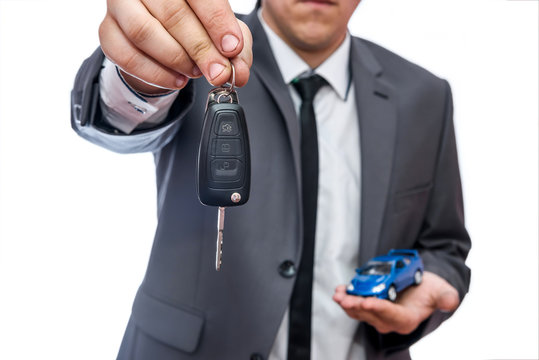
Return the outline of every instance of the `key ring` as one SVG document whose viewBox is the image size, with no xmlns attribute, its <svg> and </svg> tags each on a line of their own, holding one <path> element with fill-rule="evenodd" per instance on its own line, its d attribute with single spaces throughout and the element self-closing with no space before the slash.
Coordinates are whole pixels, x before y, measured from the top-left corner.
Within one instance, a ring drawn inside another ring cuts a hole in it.
<svg viewBox="0 0 539 360">
<path fill-rule="evenodd" d="M 234 65 L 230 62 L 232 70 L 232 79 L 231 84 L 227 82 L 228 86 L 223 85 L 223 86 L 211 89 L 208 95 L 207 105 L 211 102 L 221 103 L 221 99 L 230 103 L 238 103 L 238 96 L 235 90 L 235 69 Z"/>
<path fill-rule="evenodd" d="M 223 86 L 222 87 L 223 90 L 226 91 L 226 94 L 222 93 L 217 97 L 217 102 L 220 103 L 220 100 L 223 95 L 229 97 L 231 104 L 233 101 L 231 95 L 234 91 L 235 93 L 235 68 L 232 62 L 230 62 L 231 67 L 232 71 L 232 83 L 226 83 L 231 85 L 227 87 Z"/>
<path fill-rule="evenodd" d="M 230 62 L 231 67 L 232 71 L 232 82 L 230 83 L 229 92 L 230 93 L 234 91 L 235 85 L 235 68 L 232 62 Z"/>
</svg>

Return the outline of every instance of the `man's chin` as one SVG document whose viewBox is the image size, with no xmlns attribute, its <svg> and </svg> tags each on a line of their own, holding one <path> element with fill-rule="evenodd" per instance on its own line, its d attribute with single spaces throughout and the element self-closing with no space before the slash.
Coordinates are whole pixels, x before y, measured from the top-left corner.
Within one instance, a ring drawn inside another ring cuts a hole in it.
<svg viewBox="0 0 539 360">
<path fill-rule="evenodd" d="M 305 27 L 299 36 L 295 36 L 294 42 L 294 46 L 302 51 L 309 52 L 323 52 L 331 48 L 336 48 L 344 38 L 344 36 L 340 39 L 335 39 L 334 28 L 333 33 L 328 29 L 319 25 Z"/>
</svg>

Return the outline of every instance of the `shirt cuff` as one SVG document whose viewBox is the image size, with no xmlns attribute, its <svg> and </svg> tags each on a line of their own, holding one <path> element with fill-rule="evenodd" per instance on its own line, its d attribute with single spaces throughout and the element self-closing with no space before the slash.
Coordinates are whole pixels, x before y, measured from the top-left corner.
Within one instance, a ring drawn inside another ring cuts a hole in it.
<svg viewBox="0 0 539 360">
<path fill-rule="evenodd" d="M 157 95 L 149 95 L 138 92 L 127 84 L 116 65 L 105 57 L 100 75 L 100 99 L 102 111 L 105 118 L 109 124 L 127 134 L 129 134 L 136 128 L 140 126 L 146 128 L 158 125 L 165 119 L 175 99 L 177 98 L 179 91 L 172 90 L 166 93 Z"/>
</svg>

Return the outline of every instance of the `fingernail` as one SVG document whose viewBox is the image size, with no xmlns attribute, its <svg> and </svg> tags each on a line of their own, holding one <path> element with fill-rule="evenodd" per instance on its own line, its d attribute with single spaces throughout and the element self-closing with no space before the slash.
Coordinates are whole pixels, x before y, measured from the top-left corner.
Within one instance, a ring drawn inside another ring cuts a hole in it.
<svg viewBox="0 0 539 360">
<path fill-rule="evenodd" d="M 210 75 L 209 73 L 211 80 L 212 80 L 219 76 L 223 71 L 225 68 L 225 66 L 221 64 L 217 63 L 214 63 L 210 65 Z"/>
<path fill-rule="evenodd" d="M 226 52 L 230 52 L 235 50 L 239 42 L 239 39 L 233 35 L 227 35 L 223 36 L 221 43 L 222 46 L 222 50 Z"/>
<path fill-rule="evenodd" d="M 192 68 L 192 72 L 193 76 L 200 76 L 202 74 L 198 66 L 195 65 L 193 69 Z"/>
<path fill-rule="evenodd" d="M 180 76 L 176 78 L 175 84 L 178 88 L 182 88 L 186 84 L 187 80 L 188 79 L 184 76 Z"/>
</svg>

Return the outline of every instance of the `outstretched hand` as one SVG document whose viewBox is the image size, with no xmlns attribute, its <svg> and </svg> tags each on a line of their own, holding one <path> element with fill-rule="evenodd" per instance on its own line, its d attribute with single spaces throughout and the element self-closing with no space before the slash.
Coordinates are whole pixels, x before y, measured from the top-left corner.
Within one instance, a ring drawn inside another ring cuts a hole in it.
<svg viewBox="0 0 539 360">
<path fill-rule="evenodd" d="M 252 63 L 252 40 L 250 32 L 246 25 L 236 18 L 227 0 L 108 0 L 106 15 L 99 29 L 101 47 L 106 56 L 122 70 L 127 81 L 138 90 L 145 92 L 152 91 L 143 82 L 170 89 L 180 89 L 186 86 L 188 79 L 203 76 L 213 85 L 222 85 L 231 78 L 231 67 L 230 62 L 234 63 L 236 86 L 244 86 L 249 78 L 249 70 Z M 141 78 L 144 82 L 137 81 Z"/>
<path fill-rule="evenodd" d="M 374 327 L 381 333 L 396 332 L 400 334 L 408 334 L 412 332 L 436 310 L 448 312 L 456 310 L 460 302 L 457 290 L 441 277 L 433 273 L 424 272 L 422 284 L 413 286 L 401 292 L 395 303 L 373 297 L 362 297 L 347 294 L 345 284 L 337 287 L 333 298 L 350 317 L 368 323 Z"/>
</svg>

